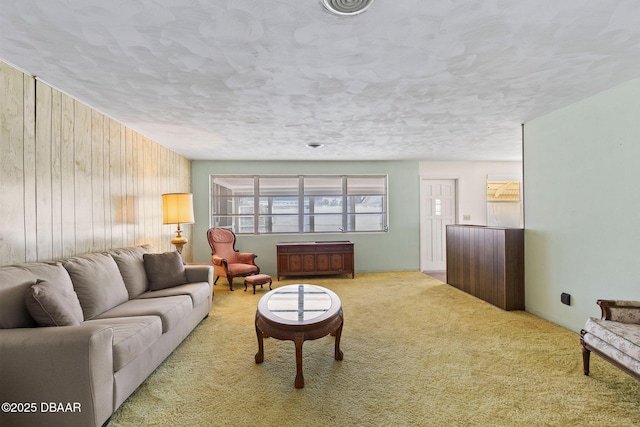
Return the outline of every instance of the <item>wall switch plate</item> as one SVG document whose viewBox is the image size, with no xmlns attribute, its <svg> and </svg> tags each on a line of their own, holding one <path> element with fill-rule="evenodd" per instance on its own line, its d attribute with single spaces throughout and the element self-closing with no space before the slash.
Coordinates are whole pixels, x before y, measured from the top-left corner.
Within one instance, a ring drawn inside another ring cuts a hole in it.
<svg viewBox="0 0 640 427">
<path fill-rule="evenodd" d="M 566 305 L 571 305 L 571 295 L 567 293 L 562 293 L 561 296 L 561 302 Z"/>
</svg>

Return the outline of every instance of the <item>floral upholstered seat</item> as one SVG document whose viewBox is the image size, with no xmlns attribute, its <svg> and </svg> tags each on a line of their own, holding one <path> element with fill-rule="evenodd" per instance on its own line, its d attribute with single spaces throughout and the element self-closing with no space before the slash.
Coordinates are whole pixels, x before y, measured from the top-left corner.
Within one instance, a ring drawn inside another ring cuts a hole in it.
<svg viewBox="0 0 640 427">
<path fill-rule="evenodd" d="M 581 341 L 583 348 L 583 362 L 585 375 L 589 375 L 589 363 L 590 353 L 593 352 L 636 378 L 640 380 L 640 301 L 606 300 L 598 300 L 602 313 L 602 319 L 589 318 L 581 332 Z"/>
</svg>

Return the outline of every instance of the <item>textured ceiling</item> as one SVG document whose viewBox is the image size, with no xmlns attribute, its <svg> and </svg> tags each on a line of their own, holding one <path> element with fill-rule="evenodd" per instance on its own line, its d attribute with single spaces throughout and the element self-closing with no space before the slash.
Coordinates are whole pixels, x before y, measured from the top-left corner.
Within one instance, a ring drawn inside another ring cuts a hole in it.
<svg viewBox="0 0 640 427">
<path fill-rule="evenodd" d="M 347 18 L 331 15 L 318 0 L 112 0 L 106 1 L 0 0 L 0 58 L 191 159 L 375 160 L 380 159 L 467 160 L 519 160 L 521 156 L 521 123 L 626 81 L 640 75 L 640 0 L 429 0 L 376 0 L 365 13 Z M 308 143 L 325 144 L 320 148 L 307 148 Z"/>
</svg>

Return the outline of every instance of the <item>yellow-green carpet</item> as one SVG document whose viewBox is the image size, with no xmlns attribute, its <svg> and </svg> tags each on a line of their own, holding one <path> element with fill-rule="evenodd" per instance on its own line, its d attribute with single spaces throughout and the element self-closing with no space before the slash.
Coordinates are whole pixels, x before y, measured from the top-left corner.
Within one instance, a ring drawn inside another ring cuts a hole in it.
<svg viewBox="0 0 640 427">
<path fill-rule="evenodd" d="M 341 343 L 344 361 L 333 360 L 333 336 L 303 343 L 304 389 L 294 389 L 295 353 L 293 342 L 265 339 L 265 362 L 257 366 L 253 360 L 258 347 L 253 324 L 257 302 L 268 289 L 252 294 L 237 283 L 235 292 L 230 292 L 223 278 L 216 287 L 212 313 L 115 413 L 108 426 L 510 426 L 640 426 L 640 383 L 593 355 L 590 378 L 583 375 L 578 334 L 524 312 L 506 312 L 420 273 L 360 273 L 355 278 L 309 278 L 274 282 L 274 287 L 295 283 L 311 283 L 330 288 L 342 298 L 345 321 Z"/>
</svg>

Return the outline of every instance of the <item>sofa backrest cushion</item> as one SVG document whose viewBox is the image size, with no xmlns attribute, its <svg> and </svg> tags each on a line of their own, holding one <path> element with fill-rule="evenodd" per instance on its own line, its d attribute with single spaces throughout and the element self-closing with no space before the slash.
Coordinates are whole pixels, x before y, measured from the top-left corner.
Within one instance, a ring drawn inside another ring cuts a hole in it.
<svg viewBox="0 0 640 427">
<path fill-rule="evenodd" d="M 5 266 L 0 269 L 0 328 L 5 329 L 36 326 L 36 324 L 30 315 L 24 303 L 24 297 L 25 293 L 30 286 L 36 282 L 37 278 L 29 271 L 17 266 Z"/>
<path fill-rule="evenodd" d="M 68 271 L 82 308 L 85 320 L 89 320 L 102 313 L 128 300 L 128 292 L 116 263 L 111 255 L 103 253 L 94 253 L 70 258 L 63 261 L 63 265 Z"/>
<path fill-rule="evenodd" d="M 187 283 L 187 276 L 181 256 L 178 252 L 167 252 L 159 254 L 143 254 L 145 268 L 149 282 L 149 289 L 153 291 L 176 286 Z"/>
<path fill-rule="evenodd" d="M 137 297 L 149 289 L 149 285 L 144 265 L 143 254 L 153 252 L 152 245 L 144 245 L 142 246 L 114 249 L 109 251 L 116 263 L 122 276 L 125 285 L 128 293 L 129 300 Z"/>
<path fill-rule="evenodd" d="M 25 294 L 30 287 L 37 282 L 38 279 L 59 283 L 66 283 L 70 284 L 70 278 L 68 273 L 60 263 L 49 263 L 40 262 L 36 263 L 28 263 L 17 265 L 0 267 L 0 328 L 4 329 L 24 327 L 35 327 L 37 324 L 29 313 L 25 304 Z"/>
<path fill-rule="evenodd" d="M 30 314 L 37 323 L 41 326 L 72 326 L 79 325 L 84 321 L 83 312 L 76 294 L 73 288 L 71 281 L 53 282 L 45 280 L 39 280 L 29 288 L 25 294 L 25 304 Z"/>
</svg>

